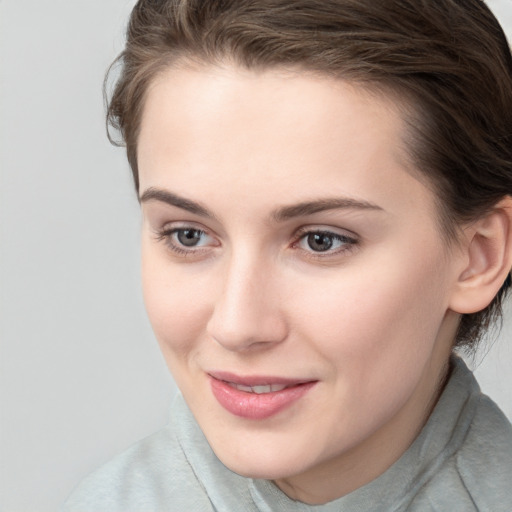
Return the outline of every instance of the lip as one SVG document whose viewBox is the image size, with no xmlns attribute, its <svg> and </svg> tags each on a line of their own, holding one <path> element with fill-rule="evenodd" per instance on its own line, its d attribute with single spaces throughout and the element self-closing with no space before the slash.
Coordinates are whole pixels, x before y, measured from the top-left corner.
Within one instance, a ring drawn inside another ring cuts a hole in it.
<svg viewBox="0 0 512 512">
<path fill-rule="evenodd" d="M 225 372 L 214 372 L 209 374 L 211 390 L 214 396 L 222 407 L 235 416 L 255 420 L 262 420 L 275 415 L 289 407 L 311 390 L 318 381 L 311 381 L 269 376 L 250 376 L 244 377 Z M 229 383 L 247 386 L 257 386 L 275 384 L 288 386 L 282 390 L 259 394 L 240 390 L 232 387 Z"/>
</svg>

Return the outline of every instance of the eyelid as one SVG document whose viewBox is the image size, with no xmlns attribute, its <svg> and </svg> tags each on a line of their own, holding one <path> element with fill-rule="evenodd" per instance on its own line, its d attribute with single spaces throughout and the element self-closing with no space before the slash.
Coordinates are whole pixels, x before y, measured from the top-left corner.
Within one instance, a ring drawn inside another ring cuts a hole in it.
<svg viewBox="0 0 512 512">
<path fill-rule="evenodd" d="M 332 234 L 333 236 L 342 237 L 358 242 L 360 241 L 360 237 L 352 231 L 342 228 L 337 228 L 329 226 L 317 225 L 309 225 L 301 227 L 296 231 L 295 236 L 297 238 L 302 237 L 306 234 L 323 233 L 328 234 Z"/>
<path fill-rule="evenodd" d="M 154 232 L 159 235 L 164 234 L 169 234 L 173 232 L 184 230 L 196 230 L 206 234 L 214 238 L 218 238 L 216 234 L 210 229 L 199 223 L 191 221 L 173 221 L 164 223 L 161 227 L 155 227 Z"/>
<path fill-rule="evenodd" d="M 156 228 L 157 231 L 169 231 L 173 229 L 195 229 L 206 232 L 210 232 L 211 231 L 202 224 L 198 222 L 192 221 L 182 220 L 177 220 L 175 221 L 163 222 L 161 226 Z"/>
</svg>

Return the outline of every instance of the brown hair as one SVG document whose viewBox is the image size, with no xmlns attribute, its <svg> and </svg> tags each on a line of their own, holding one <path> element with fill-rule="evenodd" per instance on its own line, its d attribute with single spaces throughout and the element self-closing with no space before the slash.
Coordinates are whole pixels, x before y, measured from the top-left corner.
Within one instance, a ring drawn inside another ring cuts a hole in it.
<svg viewBox="0 0 512 512">
<path fill-rule="evenodd" d="M 389 91 L 413 108 L 407 109 L 407 149 L 415 166 L 437 193 L 444 232 L 452 239 L 458 225 L 485 215 L 503 197 L 512 193 L 512 58 L 504 32 L 482 0 L 139 0 L 132 12 L 127 32 L 126 48 L 114 63 L 122 66 L 108 105 L 108 124 L 120 131 L 138 191 L 137 140 L 147 87 L 157 74 L 182 58 L 211 64 L 227 59 L 240 66 L 252 68 L 294 67 L 363 84 L 384 92 Z M 509 284 L 508 279 L 494 300 L 484 311 L 462 317 L 456 340 L 458 346 L 473 346 L 491 322 L 501 317 L 501 304 Z"/>
</svg>

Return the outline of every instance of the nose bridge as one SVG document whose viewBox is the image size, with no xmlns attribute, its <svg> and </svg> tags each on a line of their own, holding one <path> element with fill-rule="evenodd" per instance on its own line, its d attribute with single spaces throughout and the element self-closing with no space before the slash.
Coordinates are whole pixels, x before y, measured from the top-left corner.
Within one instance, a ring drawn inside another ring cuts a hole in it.
<svg viewBox="0 0 512 512">
<path fill-rule="evenodd" d="M 226 261 L 222 272 L 219 276 L 221 283 L 218 296 L 208 326 L 209 334 L 220 344 L 230 350 L 244 350 L 256 345 L 261 346 L 281 342 L 286 336 L 286 323 L 280 305 L 278 284 L 274 278 L 276 273 L 272 264 L 264 259 L 260 252 L 246 248 L 232 253 Z"/>
</svg>

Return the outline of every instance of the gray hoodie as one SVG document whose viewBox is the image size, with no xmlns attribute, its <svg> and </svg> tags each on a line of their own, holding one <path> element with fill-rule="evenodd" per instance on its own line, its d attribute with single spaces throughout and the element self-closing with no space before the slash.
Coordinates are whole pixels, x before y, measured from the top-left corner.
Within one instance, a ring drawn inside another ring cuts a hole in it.
<svg viewBox="0 0 512 512">
<path fill-rule="evenodd" d="M 180 394 L 174 401 L 170 423 L 165 428 L 136 444 L 85 479 L 74 491 L 63 507 L 62 512 L 286 512 L 291 511 L 314 512 L 386 512 L 390 511 L 485 512 L 512 512 L 512 426 L 494 402 L 480 392 L 477 382 L 462 360 L 454 357 L 454 369 L 434 410 L 419 436 L 397 462 L 375 480 L 343 497 L 323 505 L 313 506 L 291 500 L 270 481 L 250 479 L 237 475 L 224 466 L 214 454 Z"/>
</svg>

